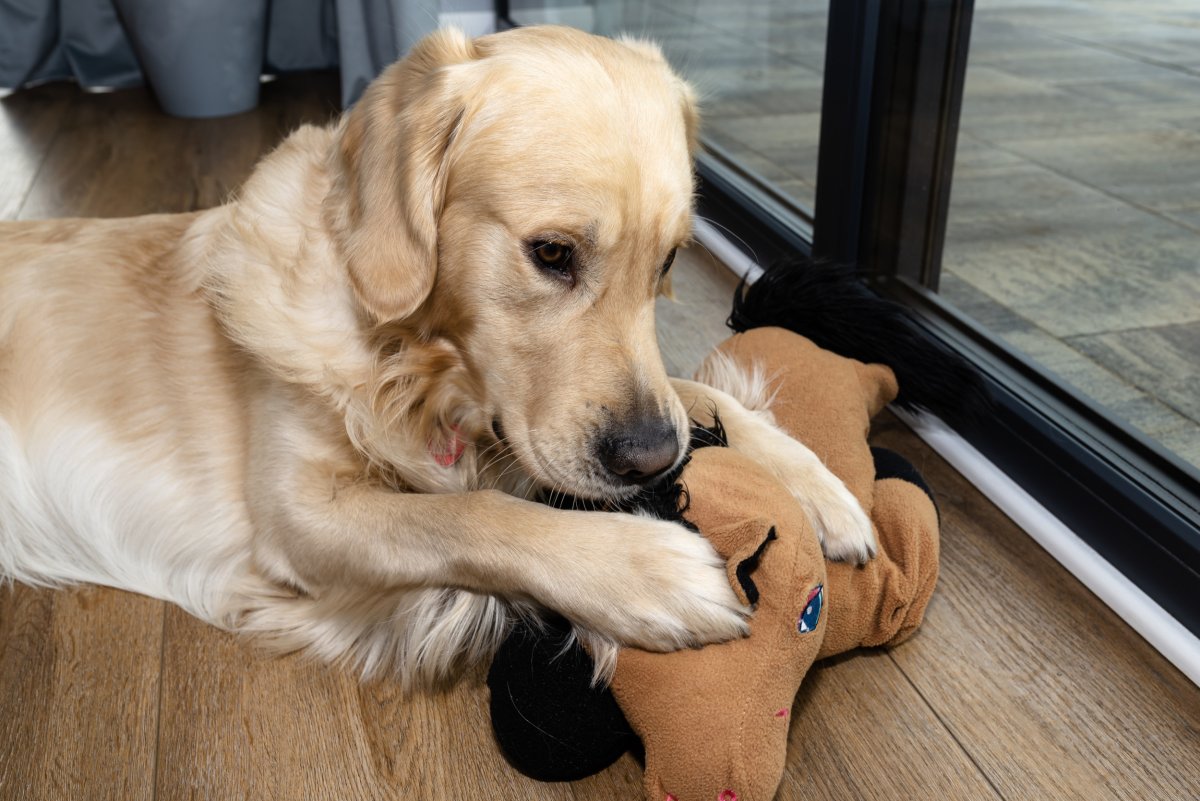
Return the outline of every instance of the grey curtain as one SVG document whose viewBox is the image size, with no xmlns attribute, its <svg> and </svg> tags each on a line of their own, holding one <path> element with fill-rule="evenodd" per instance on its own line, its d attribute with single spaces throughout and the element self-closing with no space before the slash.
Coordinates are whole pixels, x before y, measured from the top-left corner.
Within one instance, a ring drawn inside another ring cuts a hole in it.
<svg viewBox="0 0 1200 801">
<path fill-rule="evenodd" d="M 422 36 L 438 27 L 439 0 L 0 0 L 0 89 L 10 90 L 51 80 L 72 79 L 88 90 L 101 90 L 149 84 L 165 111 L 176 116 L 197 117 L 219 116 L 247 110 L 257 104 L 261 74 L 335 67 L 340 68 L 343 105 L 353 104 L 370 80 Z"/>
</svg>

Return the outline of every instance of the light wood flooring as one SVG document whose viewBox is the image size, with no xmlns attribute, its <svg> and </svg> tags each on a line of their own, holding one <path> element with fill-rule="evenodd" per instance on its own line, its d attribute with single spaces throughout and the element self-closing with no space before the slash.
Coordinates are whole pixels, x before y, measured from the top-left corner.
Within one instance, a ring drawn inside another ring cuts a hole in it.
<svg viewBox="0 0 1200 801">
<path fill-rule="evenodd" d="M 571 785 L 539 785 L 509 770 L 490 740 L 486 689 L 471 680 L 444 694 L 404 696 L 389 680 L 361 684 L 354 676 L 292 657 L 271 658 L 159 601 L 99 587 L 55 591 L 17 586 L 0 590 L 0 800 L 9 801 L 240 799 L 351 799 L 612 801 L 639 797 L 639 767 L 629 756 L 595 778 Z M 864 652 L 823 664 L 810 674 L 793 708 L 788 764 L 779 799 L 856 799 L 1193 801 L 1200 797 L 1200 692 L 896 420 L 884 419 L 873 439 L 910 456 L 940 496 L 943 519 L 943 574 L 922 632 L 896 650 Z M 94 97 L 60 85 L 21 92 L 0 103 L 0 219 L 80 215 L 112 216 L 197 209 L 217 203 L 244 178 L 258 156 L 298 122 L 329 118 L 337 97 L 336 79 L 321 75 L 286 78 L 264 87 L 263 104 L 253 112 L 222 120 L 186 121 L 162 117 L 142 90 Z M 723 332 L 733 279 L 701 251 L 681 256 L 675 285 L 680 299 L 661 307 L 662 348 L 671 369 L 686 374 Z"/>
</svg>

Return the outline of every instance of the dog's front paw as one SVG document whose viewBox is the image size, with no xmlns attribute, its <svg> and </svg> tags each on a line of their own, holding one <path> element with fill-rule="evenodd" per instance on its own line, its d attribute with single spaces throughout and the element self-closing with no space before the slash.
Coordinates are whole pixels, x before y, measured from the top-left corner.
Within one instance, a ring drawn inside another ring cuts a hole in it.
<svg viewBox="0 0 1200 801">
<path fill-rule="evenodd" d="M 589 513 L 592 534 L 598 535 L 598 557 L 575 567 L 585 574 L 578 593 L 563 599 L 557 608 L 569 618 L 588 629 L 621 644 L 653 651 L 669 651 L 742 637 L 748 633 L 747 610 L 729 585 L 725 564 L 705 538 L 677 524 L 630 515 Z"/>
<path fill-rule="evenodd" d="M 772 471 L 801 505 L 815 528 L 825 556 L 833 560 L 864 563 L 876 555 L 877 542 L 871 521 L 856 498 L 839 478 L 827 468 L 811 450 L 781 432 L 776 432 L 773 436 L 760 438 L 751 454 Z"/>
<path fill-rule="evenodd" d="M 793 493 L 801 502 L 813 524 L 826 557 L 836 561 L 846 561 L 861 564 L 874 557 L 877 551 L 877 542 L 872 523 L 855 497 L 836 476 L 829 474 L 828 480 L 796 488 Z"/>
<path fill-rule="evenodd" d="M 812 522 L 827 558 L 862 563 L 873 557 L 877 549 L 876 537 L 870 520 L 855 497 L 810 449 L 771 423 L 762 412 L 749 412 L 731 397 L 726 396 L 720 406 L 719 413 L 727 432 L 730 446 L 769 470 L 799 502 Z"/>
</svg>

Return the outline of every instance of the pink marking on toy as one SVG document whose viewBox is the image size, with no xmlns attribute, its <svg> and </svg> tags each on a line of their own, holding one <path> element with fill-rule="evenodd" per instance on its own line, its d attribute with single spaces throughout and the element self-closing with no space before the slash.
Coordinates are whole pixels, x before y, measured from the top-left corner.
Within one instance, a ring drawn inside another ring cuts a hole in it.
<svg viewBox="0 0 1200 801">
<path fill-rule="evenodd" d="M 429 451 L 436 463 L 443 467 L 450 467 L 457 463 L 461 458 L 465 450 L 466 444 L 458 436 L 459 431 L 458 427 L 453 427 L 450 440 L 445 442 L 440 450 L 435 450 L 432 439 L 428 446 Z"/>
<path fill-rule="evenodd" d="M 785 718 L 788 714 L 788 710 L 785 708 L 781 708 L 775 713 L 775 717 L 780 718 Z"/>
<path fill-rule="evenodd" d="M 667 793 L 665 796 L 664 801 L 678 801 L 677 797 L 670 793 Z"/>
<path fill-rule="evenodd" d="M 819 585 L 811 590 L 806 600 L 805 605 L 806 606 L 818 595 L 821 590 L 821 585 Z"/>
<path fill-rule="evenodd" d="M 729 788 L 720 792 L 717 797 L 717 801 L 737 801 L 737 796 L 735 792 Z"/>
</svg>

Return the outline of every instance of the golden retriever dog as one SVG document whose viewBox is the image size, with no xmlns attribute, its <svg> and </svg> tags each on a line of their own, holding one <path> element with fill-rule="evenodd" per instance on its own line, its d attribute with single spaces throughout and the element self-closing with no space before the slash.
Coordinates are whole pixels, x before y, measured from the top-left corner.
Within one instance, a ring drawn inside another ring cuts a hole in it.
<svg viewBox="0 0 1200 801">
<path fill-rule="evenodd" d="M 653 310 L 676 249 L 690 239 L 697 118 L 692 94 L 651 44 L 541 26 L 470 39 L 451 29 L 432 34 L 373 83 L 359 103 L 332 126 L 299 128 L 261 162 L 233 200 L 206 212 L 115 220 L 55 220 L 0 226 L 0 575 L 33 584 L 98 583 L 166 599 L 204 619 L 371 673 L 386 669 L 410 682 L 439 682 L 492 653 L 514 616 L 542 607 L 558 611 L 602 655 L 621 643 L 662 650 L 738 637 L 748 624 L 718 559 L 705 540 L 677 525 L 633 515 L 560 510 L 529 500 L 543 490 L 602 500 L 626 497 L 679 462 L 688 438 L 688 416 L 719 411 L 732 441 L 783 476 L 811 514 L 831 555 L 865 560 L 874 548 L 870 525 L 851 496 L 811 453 L 775 431 L 767 415 L 710 386 L 667 379 L 657 346 Z M 716 364 L 709 377 L 735 391 L 748 383 Z"/>
</svg>

